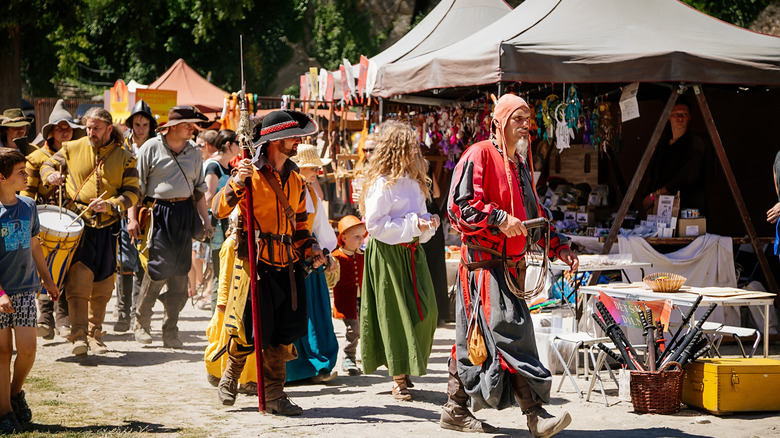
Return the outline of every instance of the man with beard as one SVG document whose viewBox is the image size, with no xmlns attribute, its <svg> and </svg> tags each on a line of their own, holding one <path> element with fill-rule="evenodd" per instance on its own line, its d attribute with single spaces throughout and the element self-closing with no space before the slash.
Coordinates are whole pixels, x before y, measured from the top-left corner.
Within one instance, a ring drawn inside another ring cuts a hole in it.
<svg viewBox="0 0 780 438">
<path fill-rule="evenodd" d="M 152 209 L 147 252 L 142 251 L 141 258 L 145 273 L 137 299 L 134 330 L 135 340 L 143 345 L 152 343 L 151 328 L 152 309 L 158 297 L 162 302 L 165 310 L 162 329 L 164 347 L 181 348 L 182 344 L 178 335 L 178 318 L 187 301 L 187 275 L 191 266 L 191 243 L 198 225 L 202 225 L 203 234 L 209 235 L 213 230 L 205 202 L 204 194 L 207 189 L 202 169 L 203 165 L 201 154 L 192 139 L 197 124 L 208 119 L 194 106 L 175 106 L 169 110 L 169 120 L 164 126 L 157 128 L 158 135 L 145 143 L 138 152 L 138 168 L 140 195 L 145 205 Z M 132 206 L 128 218 L 128 234 L 138 239 L 141 235 L 137 206 Z M 168 289 L 163 295 L 159 294 L 166 284 Z"/>
<path fill-rule="evenodd" d="M 41 166 L 41 178 L 51 185 L 59 185 L 65 182 L 71 209 L 77 213 L 85 213 L 82 217 L 86 225 L 65 280 L 64 287 L 67 291 L 71 333 L 68 339 L 73 343 L 72 354 L 80 356 L 91 350 L 96 354 L 105 354 L 108 347 L 101 341 L 104 334 L 102 328 L 107 304 L 113 291 L 116 266 L 117 235 L 119 228 L 119 219 L 128 208 L 137 203 L 139 194 L 138 176 L 133 155 L 121 147 L 121 137 L 113 128 L 111 114 L 103 108 L 97 107 L 90 109 L 82 119 L 85 123 L 87 136 L 75 141 L 65 142 L 60 150 Z"/>
<path fill-rule="evenodd" d="M 476 419 L 466 407 L 470 397 L 473 408 L 492 407 L 498 409 L 510 408 L 515 397 L 526 417 L 529 430 L 534 437 L 550 437 L 564 429 L 572 421 L 568 413 L 555 417 L 546 412 L 541 405 L 549 402 L 552 376 L 539 360 L 530 313 L 523 298 L 512 292 L 518 288 L 523 296 L 525 281 L 524 250 L 527 238 L 543 244 L 542 239 L 527 230 L 522 221 L 545 216 L 533 184 L 528 135 L 531 112 L 525 101 L 516 95 L 505 95 L 498 100 L 494 113 L 491 139 L 477 143 L 466 149 L 454 171 L 448 204 L 448 213 L 453 227 L 461 233 L 463 243 L 457 283 L 458 287 L 456 306 L 456 342 L 449 363 L 448 402 L 442 407 L 441 428 L 470 432 L 495 432 L 495 428 Z M 469 321 L 475 311 L 478 325 L 482 330 L 488 358 L 477 366 L 470 361 L 467 342 Z M 575 271 L 578 266 L 577 255 L 553 232 L 549 240 L 550 257 L 557 256 Z M 518 286 L 510 286 L 506 276 L 512 276 L 509 280 Z"/>
<path fill-rule="evenodd" d="M 304 259 L 309 259 L 315 269 L 325 261 L 322 251 L 308 229 L 304 179 L 299 175 L 297 165 L 289 158 L 297 154 L 297 149 L 302 137 L 317 133 L 317 125 L 310 117 L 298 111 L 283 110 L 270 113 L 263 120 L 259 137 L 255 143 L 257 150 L 253 160 L 245 159 L 240 162 L 236 173 L 224 188 L 217 193 L 213 200 L 212 211 L 217 218 L 226 218 L 238 205 L 245 224 L 248 217 L 256 223 L 257 261 L 257 275 L 263 355 L 263 371 L 267 412 L 288 416 L 302 414 L 302 408 L 292 402 L 284 391 L 286 376 L 286 362 L 298 357 L 293 343 L 305 335 L 308 329 L 307 304 L 303 264 Z M 226 349 L 228 356 L 226 368 L 218 386 L 218 397 L 223 405 L 234 405 L 237 392 L 237 383 L 249 354 L 254 351 L 253 319 L 249 284 L 240 284 L 236 289 L 244 295 L 236 298 L 229 304 L 225 314 L 225 326 L 230 336 Z M 247 212 L 243 198 L 246 193 L 246 181 L 250 182 L 253 195 L 252 212 Z M 238 257 L 248 257 L 239 253 Z"/>
</svg>

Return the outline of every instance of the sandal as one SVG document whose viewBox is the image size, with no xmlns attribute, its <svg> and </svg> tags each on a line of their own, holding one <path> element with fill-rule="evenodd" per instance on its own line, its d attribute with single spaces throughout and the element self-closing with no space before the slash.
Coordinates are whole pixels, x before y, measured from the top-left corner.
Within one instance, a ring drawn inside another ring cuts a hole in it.
<svg viewBox="0 0 780 438">
<path fill-rule="evenodd" d="M 393 376 L 394 384 L 392 389 L 392 393 L 393 397 L 397 400 L 408 401 L 412 399 L 411 393 L 408 389 L 406 382 L 406 376 L 403 375 L 399 376 Z"/>
</svg>

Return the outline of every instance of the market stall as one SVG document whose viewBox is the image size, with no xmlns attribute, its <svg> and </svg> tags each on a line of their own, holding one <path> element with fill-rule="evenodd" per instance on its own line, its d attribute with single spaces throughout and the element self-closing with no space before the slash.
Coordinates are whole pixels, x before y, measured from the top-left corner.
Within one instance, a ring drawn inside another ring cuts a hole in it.
<svg viewBox="0 0 780 438">
<path fill-rule="evenodd" d="M 780 39 L 740 29 L 700 13 L 674 0 L 652 2 L 605 0 L 586 2 L 563 0 L 555 2 L 528 0 L 499 21 L 457 43 L 425 55 L 383 66 L 378 75 L 377 95 L 388 98 L 402 94 L 453 96 L 467 87 L 491 84 L 500 88 L 519 81 L 543 83 L 611 83 L 642 82 L 730 84 L 734 85 L 757 84 L 772 86 L 780 85 Z M 702 87 L 695 85 L 691 88 L 727 183 L 752 247 L 757 255 L 769 287 L 774 292 L 777 288 L 735 177 Z M 609 252 L 637 191 L 670 113 L 679 96 L 687 87 L 674 85 L 672 93 L 666 93 L 666 105 L 662 108 L 629 186 L 622 191 L 622 202 L 603 249 Z M 721 89 L 709 87 L 707 92 L 719 93 Z"/>
</svg>

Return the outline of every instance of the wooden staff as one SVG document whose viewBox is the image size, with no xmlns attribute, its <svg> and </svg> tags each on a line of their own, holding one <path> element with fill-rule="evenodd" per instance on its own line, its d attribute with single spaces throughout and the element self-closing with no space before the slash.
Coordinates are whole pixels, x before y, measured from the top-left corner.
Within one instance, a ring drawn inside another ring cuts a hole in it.
<svg viewBox="0 0 780 438">
<path fill-rule="evenodd" d="M 260 315 L 259 294 L 257 282 L 257 259 L 255 241 L 255 229 L 253 207 L 253 194 L 251 176 L 245 180 L 245 199 L 247 243 L 248 249 L 250 284 L 250 291 L 252 311 L 252 318 L 254 337 L 254 347 L 256 355 L 256 365 L 258 393 L 259 412 L 266 413 L 266 403 L 264 387 L 262 336 Z M 243 35 L 240 36 L 242 89 L 239 94 L 240 104 L 240 118 L 237 132 L 240 145 L 243 151 L 243 157 L 251 159 L 253 155 L 252 146 L 252 138 L 249 117 L 246 100 L 245 83 L 243 79 Z"/>
<path fill-rule="evenodd" d="M 61 219 L 62 213 L 62 184 L 60 184 L 57 189 L 58 191 L 58 199 L 59 215 L 59 219 Z M 58 170 L 61 175 L 61 169 L 61 165 L 58 161 Z"/>
</svg>

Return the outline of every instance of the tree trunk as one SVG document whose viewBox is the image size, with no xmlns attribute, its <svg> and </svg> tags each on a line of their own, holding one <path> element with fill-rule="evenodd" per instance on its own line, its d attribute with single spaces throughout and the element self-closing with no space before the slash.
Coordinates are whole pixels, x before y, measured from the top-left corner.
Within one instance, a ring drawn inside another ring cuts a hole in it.
<svg viewBox="0 0 780 438">
<path fill-rule="evenodd" d="M 22 96 L 21 95 L 21 55 L 20 48 L 21 38 L 19 33 L 20 29 L 18 27 L 7 32 L 0 32 L 0 111 L 10 108 L 21 107 Z"/>
</svg>

